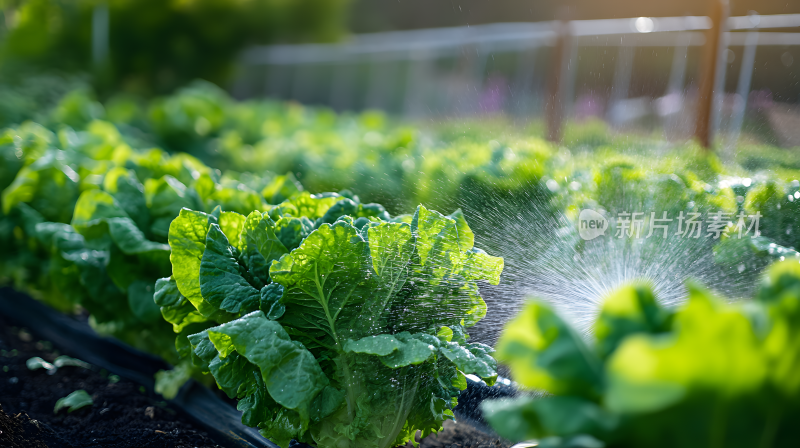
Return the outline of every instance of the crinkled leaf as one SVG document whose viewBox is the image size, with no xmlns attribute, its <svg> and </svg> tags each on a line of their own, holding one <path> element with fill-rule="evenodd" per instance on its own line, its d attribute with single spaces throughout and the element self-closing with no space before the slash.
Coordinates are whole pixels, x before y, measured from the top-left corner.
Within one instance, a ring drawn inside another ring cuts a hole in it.
<svg viewBox="0 0 800 448">
<path fill-rule="evenodd" d="M 268 395 L 264 384 L 260 374 L 255 368 L 249 368 L 243 372 L 240 382 L 240 386 L 239 395 L 241 398 L 237 404 L 237 410 L 242 411 L 242 423 L 248 426 L 257 427 L 263 422 L 268 421 L 270 415 L 278 405 Z M 248 378 L 243 376 L 248 374 Z M 250 366 L 254 366 L 250 362 Z"/>
<path fill-rule="evenodd" d="M 209 364 L 209 369 L 221 390 L 227 394 L 229 398 L 236 398 L 239 392 L 240 387 L 247 389 L 254 380 L 252 373 L 257 371 L 257 367 L 235 351 L 225 357 L 215 356 Z"/>
<path fill-rule="evenodd" d="M 283 295 L 284 289 L 282 285 L 276 283 L 272 283 L 267 285 L 260 291 L 261 297 L 259 308 L 263 311 L 268 318 L 272 320 L 276 320 L 283 316 L 285 309 L 285 305 L 279 301 Z"/>
<path fill-rule="evenodd" d="M 487 306 L 480 294 L 479 288 L 476 283 L 471 281 L 464 284 L 460 289 L 462 296 L 466 298 L 466 303 L 463 320 L 463 325 L 466 327 L 470 327 L 474 325 L 485 317 L 487 312 Z"/>
<path fill-rule="evenodd" d="M 211 224 L 206 239 L 206 245 L 200 266 L 199 284 L 203 298 L 215 307 L 234 314 L 247 312 L 257 309 L 260 301 L 260 292 L 247 281 L 242 275 L 243 269 L 239 264 L 235 253 L 236 249 L 229 244 L 229 240 L 217 224 Z"/>
<path fill-rule="evenodd" d="M 343 198 L 338 201 L 327 209 L 325 213 L 315 221 L 315 226 L 318 227 L 324 223 L 331 224 L 337 221 L 342 216 L 348 215 L 353 217 L 357 216 L 359 209 L 359 204 L 348 198 Z"/>
<path fill-rule="evenodd" d="M 292 173 L 287 173 L 286 175 L 276 176 L 271 183 L 262 190 L 262 195 L 269 204 L 278 204 L 292 197 L 303 190 L 303 189 Z"/>
<path fill-rule="evenodd" d="M 293 439 L 297 439 L 305 433 L 306 426 L 301 417 L 297 412 L 287 409 L 280 409 L 275 414 L 273 418 L 266 421 L 262 421 L 260 425 L 260 433 L 269 440 L 273 441 L 281 447 L 288 447 Z"/>
<path fill-rule="evenodd" d="M 461 275 L 470 280 L 483 280 L 488 282 L 493 285 L 498 285 L 500 281 L 500 276 L 504 266 L 504 260 L 500 257 L 494 257 L 487 254 L 482 250 L 477 248 L 473 248 L 466 253 L 466 260 Z"/>
<path fill-rule="evenodd" d="M 466 346 L 462 346 L 454 342 L 443 342 L 440 349 L 441 353 L 462 371 L 467 372 L 474 373 L 482 378 L 494 378 L 497 374 L 496 370 L 497 364 L 490 354 L 492 351 L 490 347 L 477 343 L 467 344 Z"/>
<path fill-rule="evenodd" d="M 302 245 L 273 264 L 270 270 L 270 277 L 285 288 L 282 302 L 287 308 L 281 322 L 308 333 L 312 337 L 332 345 L 342 342 L 333 333 L 336 320 L 352 322 L 360 312 L 359 307 L 368 297 L 370 280 L 366 275 L 365 243 L 354 227 L 342 222 L 332 225 L 323 225 L 304 240 Z M 351 326 L 353 333 L 360 330 Z"/>
<path fill-rule="evenodd" d="M 274 232 L 277 238 L 286 249 L 290 251 L 298 247 L 301 243 L 314 229 L 314 223 L 305 217 L 298 218 L 290 217 L 281 217 L 276 222 Z"/>
<path fill-rule="evenodd" d="M 301 344 L 291 340 L 281 325 L 274 321 L 268 320 L 260 310 L 217 327 L 207 330 L 210 339 L 221 356 L 235 350 L 249 361 L 259 367 L 266 387 L 270 395 L 276 402 L 289 409 L 297 410 L 306 423 L 309 417 L 309 408 L 313 399 L 329 382 L 312 354 Z"/>
<path fill-rule="evenodd" d="M 345 352 L 368 354 L 380 357 L 381 362 L 388 367 L 394 369 L 405 366 L 421 364 L 430 358 L 436 351 L 439 345 L 434 345 L 430 339 L 425 337 L 431 335 L 412 335 L 406 331 L 393 335 L 385 334 L 370 336 L 357 340 L 349 340 L 345 342 L 344 347 Z"/>
<path fill-rule="evenodd" d="M 416 249 L 422 265 L 432 265 L 437 271 L 446 268 L 454 268 L 459 262 L 463 256 L 459 247 L 458 232 L 455 220 L 444 216 L 436 211 L 430 211 L 420 205 L 417 209 L 411 224 L 412 230 L 417 239 Z"/>
<path fill-rule="evenodd" d="M 241 231 L 239 247 L 242 252 L 241 256 L 250 273 L 266 284 L 270 282 L 269 275 L 269 269 L 272 261 L 277 260 L 288 251 L 275 234 L 275 222 L 256 211 L 248 216 Z"/>
<path fill-rule="evenodd" d="M 343 197 L 336 195 L 313 195 L 307 192 L 300 192 L 282 203 L 277 207 L 281 214 L 288 214 L 294 217 L 305 217 L 311 220 L 312 222 L 324 216 L 327 211 Z"/>
<path fill-rule="evenodd" d="M 209 317 L 217 311 L 216 307 L 203 298 L 200 286 L 200 267 L 205 249 L 206 237 L 210 223 L 216 222 L 216 218 L 212 215 L 185 209 L 180 211 L 180 215 L 170 224 L 169 243 L 171 250 L 170 258 L 173 268 L 173 277 L 181 294 L 188 299 L 203 316 Z"/>
<path fill-rule="evenodd" d="M 400 223 L 382 223 L 369 228 L 367 232 L 369 244 L 369 253 L 375 278 L 373 295 L 375 299 L 372 304 L 372 308 L 367 310 L 367 315 L 374 326 L 385 324 L 382 319 L 395 297 L 404 286 L 408 276 L 409 264 L 414 252 L 414 245 L 415 239 L 408 224 Z"/>
<path fill-rule="evenodd" d="M 469 251 L 473 249 L 474 243 L 474 234 L 468 225 L 461 209 L 458 209 L 447 217 L 455 221 L 458 233 L 459 245 L 462 251 Z"/>
<path fill-rule="evenodd" d="M 209 372 L 209 364 L 218 356 L 218 352 L 214 345 L 210 339 L 207 330 L 205 330 L 199 333 L 189 335 L 187 339 L 192 348 L 192 361 L 194 366 L 198 367 L 204 372 Z"/>
<path fill-rule="evenodd" d="M 154 302 L 160 307 L 162 318 L 173 325 L 173 331 L 178 334 L 188 325 L 207 320 L 196 309 L 178 290 L 176 281 L 170 277 L 157 280 L 155 285 Z"/>
<path fill-rule="evenodd" d="M 224 211 L 220 213 L 218 221 L 219 227 L 226 236 L 231 246 L 235 247 L 241 251 L 243 246 L 240 238 L 246 218 L 244 215 L 234 212 Z"/>
</svg>

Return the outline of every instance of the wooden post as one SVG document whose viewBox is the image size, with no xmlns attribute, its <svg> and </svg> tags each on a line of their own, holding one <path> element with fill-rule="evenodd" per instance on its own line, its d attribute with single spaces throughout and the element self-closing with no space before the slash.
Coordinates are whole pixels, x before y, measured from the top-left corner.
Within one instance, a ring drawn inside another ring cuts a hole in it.
<svg viewBox="0 0 800 448">
<path fill-rule="evenodd" d="M 713 141 L 711 125 L 714 103 L 714 97 L 715 81 L 717 77 L 717 70 L 720 70 L 720 44 L 722 35 L 726 30 L 726 24 L 729 12 L 728 0 L 711 0 L 711 10 L 709 15 L 713 24 L 706 34 L 706 40 L 702 56 L 702 67 L 700 78 L 695 135 L 700 144 L 705 148 L 710 148 Z M 721 88 L 723 86 L 715 86 Z"/>
<path fill-rule="evenodd" d="M 569 46 L 569 22 L 565 20 L 558 20 L 556 27 L 556 42 L 553 48 L 550 67 L 548 91 L 545 105 L 548 139 L 553 142 L 560 142 L 562 137 L 562 124 L 564 117 L 565 106 L 564 101 L 568 100 L 562 97 L 562 83 L 567 81 L 565 70 L 568 56 Z"/>
</svg>

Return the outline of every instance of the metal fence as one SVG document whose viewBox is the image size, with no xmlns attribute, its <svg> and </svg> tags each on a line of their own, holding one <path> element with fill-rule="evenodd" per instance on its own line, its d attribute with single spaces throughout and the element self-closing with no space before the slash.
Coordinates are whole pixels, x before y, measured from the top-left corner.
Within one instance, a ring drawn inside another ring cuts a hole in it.
<svg viewBox="0 0 800 448">
<path fill-rule="evenodd" d="M 699 64 L 700 53 L 694 49 L 705 44 L 705 33 L 713 24 L 708 16 L 692 16 L 527 23 L 506 23 L 355 35 L 345 43 L 264 46 L 249 48 L 241 57 L 241 70 L 232 90 L 240 98 L 265 96 L 333 107 L 338 110 L 382 109 L 392 113 L 418 117 L 448 117 L 500 112 L 533 116 L 543 111 L 549 67 L 556 60 L 554 52 L 560 35 L 568 35 L 564 70 L 560 71 L 559 100 L 564 104 L 565 116 L 599 115 L 618 127 L 652 114 L 664 128 L 677 132 L 691 120 L 692 72 Z M 762 31 L 800 27 L 800 14 L 760 16 L 728 17 L 721 40 L 722 50 L 716 77 L 714 128 L 724 127 L 727 135 L 738 137 L 749 94 L 756 53 L 761 47 L 800 47 L 800 33 Z M 726 69 L 736 69 L 724 50 L 741 46 L 737 89 L 725 98 L 724 88 Z M 655 79 L 644 94 L 632 92 L 631 84 L 637 61 Z M 592 68 L 580 66 L 590 60 L 603 67 L 594 72 Z M 582 93 L 578 98 L 576 84 L 579 76 Z M 599 98 L 593 106 L 589 89 Z"/>
</svg>

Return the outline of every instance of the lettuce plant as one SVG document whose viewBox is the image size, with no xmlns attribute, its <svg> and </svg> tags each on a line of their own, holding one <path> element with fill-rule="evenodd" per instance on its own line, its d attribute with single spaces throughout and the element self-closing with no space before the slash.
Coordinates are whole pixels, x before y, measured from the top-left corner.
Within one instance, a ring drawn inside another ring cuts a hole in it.
<svg viewBox="0 0 800 448">
<path fill-rule="evenodd" d="M 498 359 L 509 364 L 516 380 L 524 387 L 550 393 L 540 399 L 526 394 L 514 399 L 484 402 L 483 413 L 496 432 L 512 440 L 538 439 L 540 447 L 771 447 L 798 446 L 800 438 L 795 422 L 800 415 L 800 355 L 800 264 L 795 260 L 773 264 L 765 274 L 762 286 L 752 302 L 730 305 L 696 284 L 689 285 L 689 300 L 682 308 L 676 310 L 660 307 L 648 283 L 637 283 L 620 288 L 603 303 L 595 328 L 596 343 L 589 345 L 546 306 L 534 301 L 508 325 L 497 346 Z"/>
<path fill-rule="evenodd" d="M 20 283 L 58 309 L 70 311 L 79 306 L 91 313 L 90 322 L 98 332 L 116 337 L 138 348 L 160 356 L 172 363 L 178 363 L 173 331 L 161 317 L 160 308 L 153 301 L 155 281 L 171 272 L 167 239 L 169 224 L 184 206 L 209 211 L 219 205 L 229 210 L 267 209 L 263 195 L 228 176 L 221 175 L 185 153 L 171 156 L 160 150 L 135 150 L 128 146 L 117 129 L 108 123 L 95 120 L 85 131 L 76 132 L 65 127 L 57 135 L 31 123 L 5 133 L 3 151 L 19 161 L 14 179 L 3 179 L 5 188 L 2 194 L 3 214 L 0 218 L 0 234 L 11 250 L 3 258 L 4 268 L 0 274 L 23 272 L 28 281 Z M 250 176 L 250 181 L 256 188 L 276 189 L 284 185 L 282 177 L 272 183 Z M 58 142 L 62 149 L 52 147 Z M 16 258 L 6 261 L 12 253 Z"/>
<path fill-rule="evenodd" d="M 484 317 L 487 308 L 478 291 L 478 280 L 498 284 L 503 261 L 473 247 L 473 235 L 459 211 L 448 217 L 420 206 L 414 215 L 391 219 L 379 205 L 362 204 L 338 195 L 316 196 L 300 194 L 265 213 L 255 211 L 246 216 L 218 210 L 210 214 L 184 209 L 171 225 L 169 234 L 173 277 L 159 281 L 156 296 L 166 305 L 161 311 L 182 333 L 178 343 L 195 364 L 213 375 L 222 391 L 238 399 L 243 423 L 260 428 L 262 434 L 285 448 L 292 438 L 322 447 L 392 447 L 412 440 L 417 430 L 425 434 L 437 431 L 452 414 L 458 393 L 466 387 L 466 374 L 474 374 L 491 383 L 497 375 L 491 347 L 467 341 L 465 329 Z M 205 326 L 204 330 L 192 333 L 190 329 Z"/>
<path fill-rule="evenodd" d="M 117 166 L 105 174 L 101 188 L 84 191 L 79 197 L 74 210 L 71 225 L 44 222 L 36 226 L 38 237 L 52 249 L 51 259 L 55 261 L 54 267 L 76 266 L 80 276 L 59 276 L 59 284 L 75 285 L 72 299 L 92 313 L 92 321 L 98 331 L 115 336 L 141 349 L 158 355 L 179 366 L 175 371 L 159 373 L 156 377 L 156 390 L 171 399 L 180 387 L 196 370 L 177 356 L 174 332 L 161 316 L 160 305 L 154 302 L 155 282 L 170 272 L 170 247 L 166 244 L 169 224 L 184 206 L 209 210 L 219 206 L 235 210 L 267 209 L 262 195 L 231 179 L 223 184 L 211 170 L 184 154 L 151 163 L 128 163 L 125 168 Z M 144 177 L 144 184 L 139 181 L 137 171 L 145 176 L 166 173 L 158 177 Z"/>
</svg>

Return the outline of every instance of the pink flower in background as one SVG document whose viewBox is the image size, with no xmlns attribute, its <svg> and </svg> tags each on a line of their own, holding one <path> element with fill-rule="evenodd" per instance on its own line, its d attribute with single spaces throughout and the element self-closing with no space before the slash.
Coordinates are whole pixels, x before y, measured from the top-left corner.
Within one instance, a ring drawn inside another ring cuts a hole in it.
<svg viewBox="0 0 800 448">
<path fill-rule="evenodd" d="M 598 95 L 593 92 L 587 92 L 589 93 L 584 93 L 578 96 L 575 103 L 574 110 L 575 117 L 578 119 L 582 119 L 599 116 L 602 116 L 605 106 L 604 100 Z"/>
<path fill-rule="evenodd" d="M 508 90 L 508 83 L 504 76 L 496 74 L 492 74 L 487 80 L 480 95 L 478 104 L 480 112 L 485 113 L 493 113 L 502 111 L 505 103 Z"/>
</svg>

